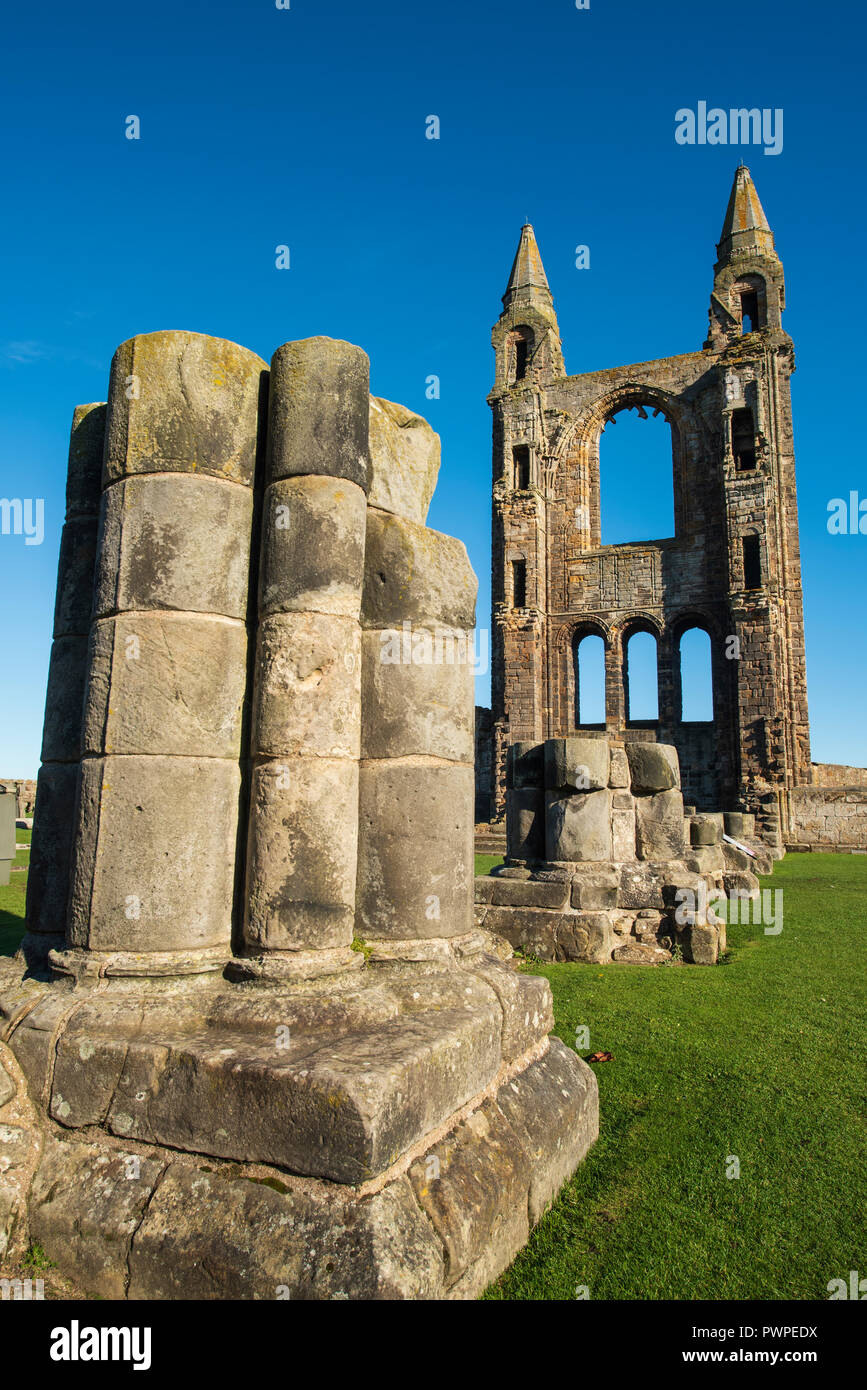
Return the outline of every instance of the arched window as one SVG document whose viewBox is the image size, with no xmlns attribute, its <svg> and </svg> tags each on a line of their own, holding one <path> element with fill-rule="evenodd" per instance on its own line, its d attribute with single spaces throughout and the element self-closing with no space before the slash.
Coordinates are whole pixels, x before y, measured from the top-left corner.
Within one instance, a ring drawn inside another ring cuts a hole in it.
<svg viewBox="0 0 867 1390">
<path fill-rule="evenodd" d="M 607 422 L 600 440 L 600 488 L 601 544 L 612 545 L 629 541 L 657 539 L 674 536 L 673 435 L 665 417 L 658 411 L 655 416 L 641 406 L 637 415 L 632 413 L 633 407 L 625 407 Z"/>
<path fill-rule="evenodd" d="M 574 682 L 575 688 L 575 727 L 590 726 L 605 727 L 605 646 L 603 638 L 595 634 L 578 632 L 573 641 Z"/>
<path fill-rule="evenodd" d="M 734 287 L 735 304 L 740 315 L 742 336 L 766 327 L 766 288 L 765 283 L 760 276 L 749 275 L 738 281 Z"/>
<path fill-rule="evenodd" d="M 681 718 L 683 722 L 705 722 L 713 720 L 713 693 L 711 643 L 708 634 L 701 628 L 693 627 L 683 631 L 679 645 L 681 700 Z"/>
<path fill-rule="evenodd" d="M 654 635 L 646 631 L 635 631 L 627 639 L 624 650 L 624 691 L 627 723 L 645 723 L 658 721 L 658 694 L 657 641 Z"/>
<path fill-rule="evenodd" d="M 512 337 L 511 372 L 511 384 L 515 384 L 526 379 L 533 351 L 534 335 L 530 328 L 522 326 L 516 329 Z"/>
</svg>

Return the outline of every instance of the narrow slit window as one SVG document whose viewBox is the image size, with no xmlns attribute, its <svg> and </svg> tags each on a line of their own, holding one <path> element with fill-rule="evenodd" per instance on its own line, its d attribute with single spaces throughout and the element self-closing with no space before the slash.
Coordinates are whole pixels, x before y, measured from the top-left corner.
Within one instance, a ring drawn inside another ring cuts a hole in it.
<svg viewBox="0 0 867 1390">
<path fill-rule="evenodd" d="M 732 449 L 737 470 L 754 470 L 756 465 L 755 433 L 752 412 L 749 408 L 734 410 L 732 418 Z"/>
<path fill-rule="evenodd" d="M 513 599 L 513 608 L 522 608 L 526 606 L 526 561 L 522 559 L 512 561 Z"/>
<path fill-rule="evenodd" d="M 741 310 L 742 330 L 743 336 L 759 329 L 758 295 L 756 291 L 748 291 L 741 294 Z"/>
<path fill-rule="evenodd" d="M 530 455 L 529 446 L 522 445 L 515 447 L 513 451 L 514 473 L 514 485 L 516 490 L 527 490 L 530 486 Z"/>
<path fill-rule="evenodd" d="M 523 380 L 526 376 L 528 361 L 528 342 L 524 339 L 518 339 L 515 346 L 515 381 Z"/>
<path fill-rule="evenodd" d="M 749 535 L 742 538 L 742 544 L 744 579 L 744 587 L 748 590 L 756 590 L 761 588 L 762 580 L 760 546 L 760 541 L 758 535 Z"/>
</svg>

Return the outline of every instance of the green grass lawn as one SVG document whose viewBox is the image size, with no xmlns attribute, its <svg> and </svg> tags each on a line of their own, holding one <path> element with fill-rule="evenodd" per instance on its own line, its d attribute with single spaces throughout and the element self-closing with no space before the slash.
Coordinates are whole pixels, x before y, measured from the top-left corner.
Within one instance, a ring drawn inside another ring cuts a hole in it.
<svg viewBox="0 0 867 1390">
<path fill-rule="evenodd" d="M 867 1276 L 867 1124 L 864 1099 L 867 1010 L 864 958 L 867 953 L 867 857 L 790 855 L 764 885 L 784 889 L 784 927 L 779 937 L 764 936 L 761 926 L 730 927 L 728 959 L 716 968 L 534 965 L 553 985 L 557 1034 L 573 1047 L 579 1025 L 590 1029 L 589 1051 L 611 1051 L 614 1060 L 594 1065 L 600 1082 L 601 1136 L 595 1147 L 533 1234 L 527 1247 L 486 1297 L 496 1299 L 572 1299 L 583 1284 L 592 1299 L 826 1299 L 828 1281 L 856 1269 Z M 0 892 L 0 953 L 12 955 L 23 932 L 24 872 Z M 486 872 L 499 858 L 477 855 L 477 871 Z M 741 1177 L 725 1177 L 731 1155 L 738 1157 Z"/>
<path fill-rule="evenodd" d="M 867 1275 L 867 1129 L 864 1094 L 867 1047 L 867 912 L 867 859 L 855 855 L 790 855 L 763 884 L 784 890 L 784 927 L 779 937 L 765 936 L 760 925 L 729 928 L 729 958 L 717 967 L 660 968 L 563 964 L 532 967 L 552 982 L 558 1036 L 574 1047 L 578 1025 L 590 1027 L 590 1051 L 611 1051 L 614 1060 L 594 1065 L 600 1084 L 601 1138 L 514 1263 L 486 1297 L 504 1299 L 570 1299 L 585 1284 L 592 1299 L 828 1299 L 827 1282 L 856 1269 Z M 729 1154 L 740 1159 L 740 1178 L 725 1177 Z"/>
<path fill-rule="evenodd" d="M 14 863 L 15 868 L 21 868 L 24 872 L 11 871 L 9 886 L 0 886 L 0 955 L 13 955 L 24 933 L 24 917 L 26 881 L 30 855 L 28 849 L 18 848 Z M 30 845 L 31 830 L 19 827 L 16 831 L 16 840 L 19 846 Z"/>
</svg>

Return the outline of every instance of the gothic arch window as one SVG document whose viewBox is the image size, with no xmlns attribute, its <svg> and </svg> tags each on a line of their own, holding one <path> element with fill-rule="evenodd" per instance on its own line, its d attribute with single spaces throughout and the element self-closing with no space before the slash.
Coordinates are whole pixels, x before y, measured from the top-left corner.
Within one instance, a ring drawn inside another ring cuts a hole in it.
<svg viewBox="0 0 867 1390">
<path fill-rule="evenodd" d="M 575 634 L 572 641 L 575 698 L 574 717 L 575 727 L 604 727 L 606 719 L 605 706 L 605 642 L 601 635 L 591 630 L 579 629 Z"/>
<path fill-rule="evenodd" d="M 713 691 L 711 639 L 706 630 L 696 625 L 690 625 L 681 632 L 678 644 L 678 654 L 680 673 L 681 708 L 680 717 L 682 722 L 707 722 L 713 720 Z"/>
<path fill-rule="evenodd" d="M 657 722 L 659 717 L 658 694 L 658 656 L 656 636 L 645 628 L 634 628 L 624 637 L 623 664 L 624 700 L 627 723 L 643 725 Z"/>
<path fill-rule="evenodd" d="M 736 313 L 740 320 L 742 336 L 766 327 L 766 286 L 762 277 L 755 275 L 748 275 L 737 281 L 733 288 Z"/>
<path fill-rule="evenodd" d="M 531 328 L 524 326 L 517 327 L 510 338 L 510 359 L 508 369 L 509 384 L 516 384 L 526 379 L 533 354 L 534 342 L 534 335 Z"/>
<path fill-rule="evenodd" d="M 678 444 L 675 426 L 655 401 L 646 398 L 615 405 L 605 420 L 599 440 L 600 533 L 602 546 L 642 540 L 655 540 L 675 535 L 675 481 L 678 470 Z"/>
</svg>

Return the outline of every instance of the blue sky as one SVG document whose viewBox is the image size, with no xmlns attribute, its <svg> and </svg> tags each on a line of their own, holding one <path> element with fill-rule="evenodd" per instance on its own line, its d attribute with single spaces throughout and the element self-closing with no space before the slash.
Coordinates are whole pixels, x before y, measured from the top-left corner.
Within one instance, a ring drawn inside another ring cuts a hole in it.
<svg viewBox="0 0 867 1390">
<path fill-rule="evenodd" d="M 443 468 L 429 523 L 464 539 L 480 579 L 480 623 L 489 621 L 491 336 L 522 221 L 533 220 L 559 316 L 567 368 L 572 373 L 697 349 L 705 337 L 714 254 L 735 167 L 743 154 L 753 173 L 785 265 L 788 303 L 784 324 L 795 340 L 798 368 L 793 385 L 814 760 L 867 763 L 863 605 L 867 536 L 829 536 L 827 502 L 867 486 L 863 444 L 853 433 L 864 395 L 859 359 L 864 321 L 863 12 L 860 6 L 730 0 L 723 10 L 686 1 L 596 0 L 579 12 L 571 0 L 445 0 L 423 7 L 396 0 L 292 0 L 289 11 L 267 1 L 70 5 L 52 1 L 6 13 L 2 113 L 5 214 L 0 231 L 5 286 L 0 321 L 0 496 L 45 501 L 45 542 L 27 547 L 22 536 L 0 535 L 4 670 L 0 727 L 0 776 L 33 776 L 37 770 L 70 417 L 75 403 L 105 399 L 109 361 L 117 344 L 135 333 L 181 327 L 236 340 L 267 358 L 285 340 L 323 333 L 360 343 L 372 357 L 372 390 L 421 411 L 443 436 Z M 675 143 L 675 111 L 699 103 L 784 109 L 783 153 Z M 654 446 L 624 432 L 634 445 L 605 445 L 606 491 L 625 505 L 635 498 Z M 275 247 L 290 245 L 291 270 L 275 269 Z M 424 139 L 429 114 L 441 117 L 441 139 Z M 590 269 L 575 269 L 577 244 L 590 246 Z M 141 140 L 125 139 L 125 118 L 141 119 Z M 439 401 L 424 398 L 430 374 L 442 379 Z"/>
</svg>

